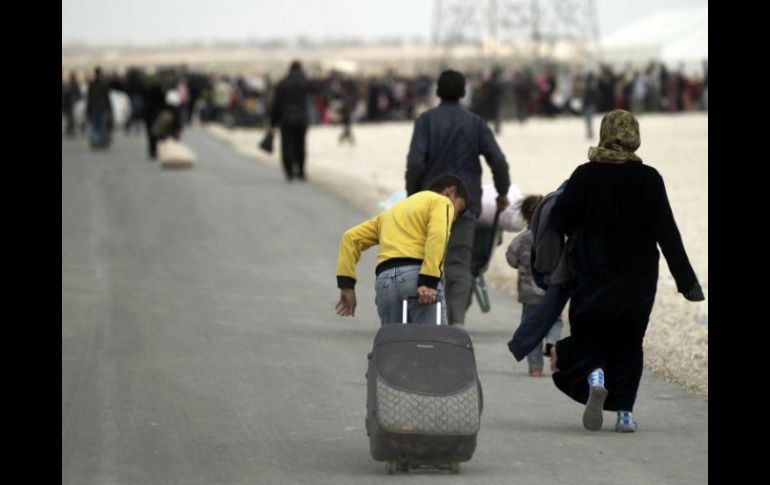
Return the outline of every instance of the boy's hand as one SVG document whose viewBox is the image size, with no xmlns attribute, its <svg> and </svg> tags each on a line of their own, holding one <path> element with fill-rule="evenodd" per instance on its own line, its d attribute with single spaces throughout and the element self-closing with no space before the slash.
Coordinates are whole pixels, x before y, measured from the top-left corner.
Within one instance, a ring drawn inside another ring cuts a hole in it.
<svg viewBox="0 0 770 485">
<path fill-rule="evenodd" d="M 426 305 L 436 303 L 437 291 L 438 290 L 430 288 L 426 286 L 421 286 L 417 288 L 418 303 Z"/>
<path fill-rule="evenodd" d="M 354 317 L 355 308 L 357 303 L 356 300 L 355 289 L 341 289 L 340 295 L 340 299 L 336 306 L 336 311 L 337 315 L 342 316 L 349 316 Z"/>
</svg>

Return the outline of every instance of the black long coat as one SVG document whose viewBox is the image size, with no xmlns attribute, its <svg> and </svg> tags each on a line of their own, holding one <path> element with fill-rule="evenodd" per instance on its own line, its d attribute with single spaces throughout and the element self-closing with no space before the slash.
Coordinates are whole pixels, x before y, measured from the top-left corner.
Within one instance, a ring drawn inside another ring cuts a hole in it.
<svg viewBox="0 0 770 485">
<path fill-rule="evenodd" d="M 309 113 L 310 91 L 308 83 L 303 74 L 297 73 L 290 73 L 286 78 L 279 82 L 276 87 L 271 109 L 271 120 L 272 126 L 307 126 L 309 122 Z"/>
<path fill-rule="evenodd" d="M 591 162 L 580 165 L 573 173 L 551 212 L 551 223 L 556 230 L 565 235 L 578 231 L 573 257 L 576 276 L 569 311 L 571 335 L 557 344 L 559 371 L 552 376 L 558 388 L 577 401 L 584 403 L 589 395 L 585 376 L 597 366 L 605 369 L 606 385 L 610 393 L 604 406 L 606 410 L 632 410 L 643 368 L 642 343 L 656 294 L 659 263 L 659 244 L 680 292 L 687 291 L 698 281 L 687 256 L 670 206 L 662 177 L 655 169 L 642 163 L 630 161 L 622 164 Z"/>
<path fill-rule="evenodd" d="M 659 262 L 658 243 L 680 292 L 687 292 L 697 280 L 686 253 L 670 206 L 662 177 L 655 169 L 640 162 L 612 163 L 588 162 L 578 167 L 571 176 L 564 191 L 552 208 L 551 219 L 554 228 L 562 234 L 570 234 L 575 230 L 579 230 L 574 253 L 576 283 L 570 307 L 570 321 L 573 332 L 582 333 L 588 332 L 602 340 L 621 334 L 628 338 L 641 339 L 645 331 L 656 293 Z"/>
</svg>

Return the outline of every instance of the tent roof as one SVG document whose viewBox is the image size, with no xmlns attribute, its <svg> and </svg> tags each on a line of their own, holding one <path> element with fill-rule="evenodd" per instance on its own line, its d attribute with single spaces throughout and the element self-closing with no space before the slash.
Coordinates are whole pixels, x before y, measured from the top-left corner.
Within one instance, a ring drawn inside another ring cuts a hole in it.
<svg viewBox="0 0 770 485">
<path fill-rule="evenodd" d="M 619 57 L 645 57 L 649 60 L 654 58 L 676 68 L 681 63 L 693 65 L 708 59 L 708 6 L 702 7 L 669 10 L 640 19 L 613 31 L 603 38 L 601 44 L 607 58 Z M 637 60 L 629 58 L 628 61 Z"/>
</svg>

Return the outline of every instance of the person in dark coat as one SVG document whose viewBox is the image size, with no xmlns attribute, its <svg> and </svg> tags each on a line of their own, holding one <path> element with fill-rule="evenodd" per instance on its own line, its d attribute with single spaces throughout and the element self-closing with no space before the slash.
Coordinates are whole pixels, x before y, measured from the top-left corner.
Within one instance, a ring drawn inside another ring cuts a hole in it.
<svg viewBox="0 0 770 485">
<path fill-rule="evenodd" d="M 481 210 L 481 179 L 482 169 L 479 156 L 483 155 L 492 172 L 497 196 L 497 207 L 500 212 L 510 204 L 507 195 L 510 185 L 509 166 L 489 127 L 484 119 L 466 110 L 458 103 L 465 95 L 465 77 L 459 71 L 445 70 L 438 78 L 436 95 L 441 99 L 440 105 L 421 114 L 416 120 L 408 154 L 405 177 L 407 194 L 411 195 L 425 189 L 436 176 L 446 173 L 459 177 L 467 186 L 470 197 L 468 209 L 454 223 L 448 244 L 445 265 L 445 291 L 449 324 L 463 326 L 465 322 L 465 315 L 471 301 L 473 280 L 471 265 L 476 226 Z"/>
<path fill-rule="evenodd" d="M 66 127 L 65 132 L 67 136 L 75 136 L 75 128 L 74 107 L 81 97 L 80 89 L 74 72 L 70 72 L 69 82 L 65 85 L 63 85 L 62 91 L 63 111 L 65 115 L 66 123 Z"/>
<path fill-rule="evenodd" d="M 501 68 L 497 67 L 493 70 L 491 78 L 488 83 L 487 97 L 489 120 L 493 122 L 494 132 L 496 135 L 500 135 L 501 131 L 501 109 L 504 93 L 504 82 Z"/>
<path fill-rule="evenodd" d="M 125 121 L 124 129 L 126 134 L 135 133 L 140 133 L 143 116 L 144 101 L 142 96 L 143 86 L 140 70 L 132 68 L 127 72 L 125 83 L 125 91 L 130 100 L 131 108 L 131 112 L 130 117 Z"/>
<path fill-rule="evenodd" d="M 165 107 L 165 99 L 164 90 L 159 78 L 154 69 L 149 69 L 147 75 L 146 82 L 143 93 L 144 108 L 143 113 L 148 143 L 148 156 L 151 162 L 157 158 L 157 148 L 158 138 L 152 132 L 152 127 L 157 117 Z"/>
<path fill-rule="evenodd" d="M 352 114 L 356 104 L 357 98 L 357 87 L 353 79 L 340 81 L 340 91 L 339 96 L 341 103 L 340 115 L 343 126 L 343 131 L 338 139 L 340 144 L 344 141 L 348 141 L 352 146 L 355 142 L 351 129 L 352 121 Z"/>
<path fill-rule="evenodd" d="M 305 167 L 306 149 L 306 135 L 309 122 L 309 87 L 301 66 L 300 62 L 295 61 L 291 63 L 288 76 L 278 83 L 276 87 L 271 112 L 271 132 L 276 126 L 280 126 L 282 159 L 286 178 L 289 182 L 296 178 L 303 181 L 306 179 Z"/>
<path fill-rule="evenodd" d="M 86 101 L 86 113 L 89 124 L 90 134 L 90 143 L 93 148 L 98 148 L 105 149 L 109 144 L 109 133 L 112 115 L 112 108 L 109 96 L 110 87 L 108 82 L 103 76 L 102 71 L 100 67 L 95 67 L 95 78 L 89 83 Z"/>
<path fill-rule="evenodd" d="M 582 106 L 583 114 L 586 124 L 586 133 L 588 139 L 593 139 L 593 116 L 599 105 L 601 97 L 597 80 L 591 71 L 587 76 L 585 82 L 582 101 Z"/>
<path fill-rule="evenodd" d="M 637 426 L 632 413 L 643 369 L 643 340 L 655 298 L 659 264 L 659 244 L 680 293 L 689 301 L 703 301 L 704 297 L 697 278 L 689 261 L 669 203 L 663 179 L 659 173 L 634 154 L 640 143 L 638 122 L 632 114 L 623 110 L 614 110 L 605 115 L 601 122 L 599 147 L 590 147 L 587 162 L 577 167 L 551 210 L 551 224 L 562 235 L 576 234 L 572 258 L 575 276 L 569 311 L 571 335 L 556 344 L 556 366 L 559 370 L 553 374 L 554 385 L 573 399 L 586 405 L 582 422 L 588 430 L 599 430 L 602 425 L 602 410 L 617 411 L 616 431 L 633 432 Z"/>
</svg>

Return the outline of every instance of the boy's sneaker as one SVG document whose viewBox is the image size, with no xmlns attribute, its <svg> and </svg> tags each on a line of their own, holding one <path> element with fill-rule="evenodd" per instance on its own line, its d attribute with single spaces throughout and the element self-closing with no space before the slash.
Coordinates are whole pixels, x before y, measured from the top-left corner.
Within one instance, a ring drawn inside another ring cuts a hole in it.
<svg viewBox="0 0 770 485">
<path fill-rule="evenodd" d="M 589 392 L 589 397 L 587 401 L 583 416 L 583 424 L 586 429 L 593 431 L 597 431 L 601 429 L 603 421 L 603 406 L 608 394 L 607 389 L 603 386 L 591 386 Z"/>
</svg>

